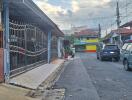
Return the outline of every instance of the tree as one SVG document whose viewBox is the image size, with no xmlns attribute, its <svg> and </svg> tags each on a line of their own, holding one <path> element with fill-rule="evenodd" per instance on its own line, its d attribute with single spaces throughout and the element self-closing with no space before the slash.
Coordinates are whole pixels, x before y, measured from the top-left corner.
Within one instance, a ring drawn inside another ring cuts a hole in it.
<svg viewBox="0 0 132 100">
<path fill-rule="evenodd" d="M 75 38 L 74 34 L 69 35 L 65 36 L 65 40 L 67 40 L 71 43 L 69 44 L 74 44 L 74 40 Z"/>
</svg>

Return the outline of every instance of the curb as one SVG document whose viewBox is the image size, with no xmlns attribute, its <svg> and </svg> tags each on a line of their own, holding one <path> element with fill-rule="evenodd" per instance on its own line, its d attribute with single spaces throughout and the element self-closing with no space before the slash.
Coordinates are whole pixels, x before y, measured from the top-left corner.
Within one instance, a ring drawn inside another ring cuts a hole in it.
<svg viewBox="0 0 132 100">
<path fill-rule="evenodd" d="M 37 89 L 41 90 L 42 88 L 40 87 L 43 87 L 43 89 L 51 88 L 54 84 L 58 78 L 61 73 L 63 68 L 64 63 L 65 62 L 61 63 L 55 71 L 49 76 L 47 78 L 44 82 L 41 82 L 43 83 L 39 85 Z"/>
<path fill-rule="evenodd" d="M 47 79 L 38 86 L 36 90 L 33 90 L 29 91 L 28 95 L 27 93 L 27 96 L 35 98 L 38 97 L 42 96 L 43 93 L 47 90 L 53 89 L 52 88 L 52 87 L 59 78 L 62 72 L 63 72 L 64 66 L 65 61 L 62 63 L 61 63 L 55 71 L 47 77 Z"/>
</svg>

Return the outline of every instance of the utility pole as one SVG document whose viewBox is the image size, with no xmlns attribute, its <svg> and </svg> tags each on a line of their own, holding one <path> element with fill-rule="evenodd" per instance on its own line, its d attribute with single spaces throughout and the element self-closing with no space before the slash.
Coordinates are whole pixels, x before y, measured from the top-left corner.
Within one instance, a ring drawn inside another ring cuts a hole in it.
<svg viewBox="0 0 132 100">
<path fill-rule="evenodd" d="M 98 37 L 101 38 L 101 25 L 99 23 L 98 28 Z"/>
<path fill-rule="evenodd" d="M 107 28 L 106 30 L 106 37 L 107 35 Z"/>
<path fill-rule="evenodd" d="M 120 13 L 119 6 L 119 2 L 117 0 L 117 6 L 116 10 L 117 20 L 116 19 L 117 25 L 117 30 L 119 30 L 121 21 L 120 18 Z M 120 47 L 122 42 L 121 35 L 118 31 L 119 37 L 119 45 Z"/>
<path fill-rule="evenodd" d="M 117 1 L 117 6 L 116 10 L 117 20 L 116 19 L 117 24 L 117 28 L 121 27 L 120 26 L 121 21 L 120 20 L 120 12 L 119 7 L 119 3 Z"/>
</svg>

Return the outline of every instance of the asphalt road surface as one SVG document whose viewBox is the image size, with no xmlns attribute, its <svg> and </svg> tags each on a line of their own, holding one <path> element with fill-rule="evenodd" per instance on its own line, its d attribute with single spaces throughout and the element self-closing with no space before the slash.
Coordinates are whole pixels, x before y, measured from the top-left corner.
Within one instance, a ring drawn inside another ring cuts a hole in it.
<svg viewBox="0 0 132 100">
<path fill-rule="evenodd" d="M 64 88 L 66 89 L 65 100 L 132 100 L 132 72 L 128 72 L 123 69 L 123 65 L 121 63 L 108 61 L 104 61 L 102 62 L 96 59 L 96 55 L 91 53 L 78 53 L 74 59 L 75 60 L 70 60 L 68 64 L 66 66 L 65 64 L 65 69 L 58 81 L 56 83 L 54 87 L 57 88 Z"/>
</svg>

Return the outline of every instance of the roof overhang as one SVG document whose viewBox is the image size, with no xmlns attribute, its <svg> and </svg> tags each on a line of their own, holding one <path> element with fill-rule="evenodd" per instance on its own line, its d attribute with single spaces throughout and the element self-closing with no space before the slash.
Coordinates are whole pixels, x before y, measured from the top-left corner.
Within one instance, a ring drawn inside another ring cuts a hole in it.
<svg viewBox="0 0 132 100">
<path fill-rule="evenodd" d="M 129 22 L 128 22 L 120 26 L 120 28 L 126 27 L 130 27 L 128 26 L 132 27 L 132 21 L 131 21 Z"/>
<path fill-rule="evenodd" d="M 9 0 L 9 9 L 10 19 L 20 20 L 23 21 L 31 23 L 35 25 L 36 26 L 37 26 L 43 30 L 49 31 L 53 31 L 53 33 L 55 33 L 60 36 L 63 36 L 63 33 L 61 31 L 53 21 L 41 10 L 40 9 L 32 0 Z"/>
</svg>

